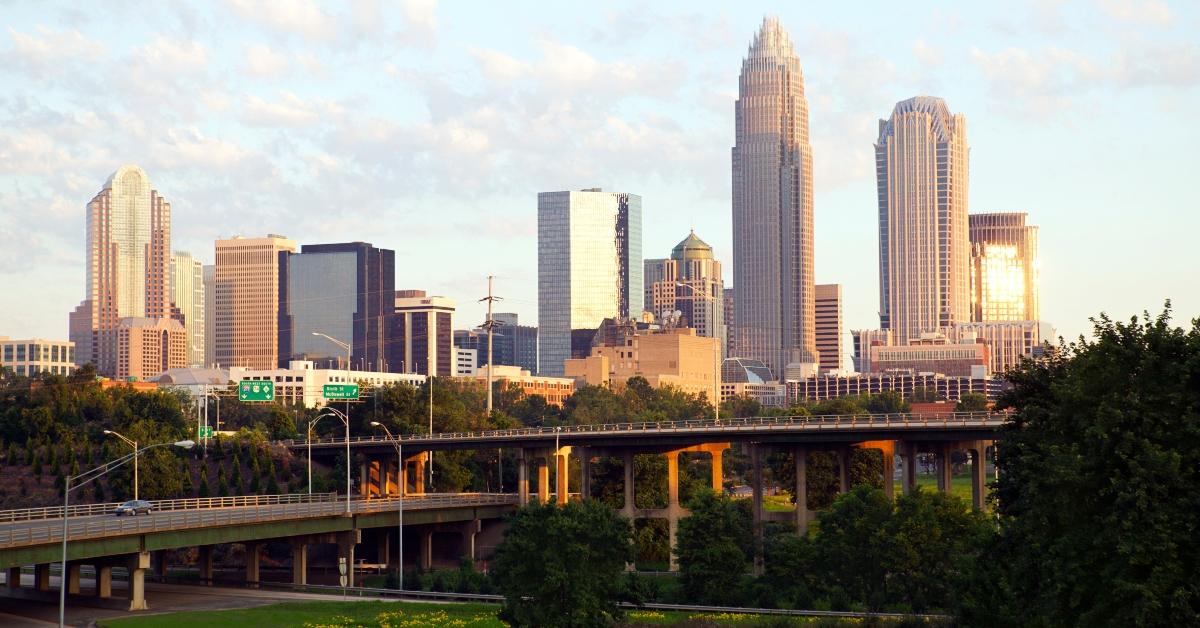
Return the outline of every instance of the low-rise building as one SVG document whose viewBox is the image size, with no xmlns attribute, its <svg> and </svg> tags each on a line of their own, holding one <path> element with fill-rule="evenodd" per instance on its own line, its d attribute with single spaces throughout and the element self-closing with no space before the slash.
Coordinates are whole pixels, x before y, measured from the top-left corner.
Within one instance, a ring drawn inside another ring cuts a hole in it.
<svg viewBox="0 0 1200 628">
<path fill-rule="evenodd" d="M 11 369 L 16 375 L 31 376 L 41 373 L 47 373 L 59 375 L 68 375 L 76 370 L 75 357 L 75 344 L 70 341 L 39 339 L 11 339 L 6 336 L 0 336 L 0 367 Z"/>
<path fill-rule="evenodd" d="M 369 397 L 372 388 L 403 382 L 418 387 L 427 379 L 419 374 L 315 368 L 313 361 L 289 361 L 288 368 L 266 369 L 249 369 L 241 367 L 227 369 L 177 369 L 163 373 L 157 380 L 160 387 L 183 388 L 194 396 L 243 381 L 270 381 L 274 383 L 275 403 L 302 405 L 306 407 L 321 407 L 331 402 L 324 395 L 325 384 L 356 383 L 360 385 L 360 397 Z"/>
<path fill-rule="evenodd" d="M 949 401 L 957 401 L 965 394 L 974 392 L 984 394 L 990 401 L 994 401 L 1004 387 L 1003 381 L 992 377 L 950 376 L 938 373 L 916 372 L 909 371 L 832 376 L 821 376 L 786 382 L 789 405 L 808 400 L 817 401 L 861 394 L 877 394 L 888 391 L 899 392 L 903 398 L 909 399 L 916 390 L 934 394 Z"/>
<path fill-rule="evenodd" d="M 533 375 L 527 370 L 516 366 L 506 365 L 496 365 L 492 367 L 492 380 L 505 386 L 511 383 L 519 387 L 526 396 L 539 395 L 545 398 L 549 405 L 560 406 L 573 394 L 576 388 L 576 379 L 568 377 L 556 377 Z M 487 373 L 487 368 L 479 368 L 474 375 L 476 380 L 482 382 L 486 387 Z"/>
<path fill-rule="evenodd" d="M 888 346 L 878 345 L 870 347 L 869 373 L 883 373 L 895 371 L 908 371 L 938 373 L 953 376 L 984 377 L 990 372 L 988 347 L 979 341 L 971 334 L 963 333 L 958 342 L 952 342 L 941 334 L 924 334 L 918 339 L 913 339 L 905 346 Z"/>
<path fill-rule="evenodd" d="M 590 356 L 582 359 L 570 359 L 565 362 L 565 371 L 567 375 L 589 385 L 622 385 L 632 377 L 643 377 L 655 388 L 669 385 L 688 393 L 702 394 L 711 399 L 716 382 L 717 367 L 722 339 L 697 336 L 694 329 L 689 328 L 636 330 L 631 328 L 617 338 L 605 338 L 602 342 L 593 345 Z"/>
</svg>

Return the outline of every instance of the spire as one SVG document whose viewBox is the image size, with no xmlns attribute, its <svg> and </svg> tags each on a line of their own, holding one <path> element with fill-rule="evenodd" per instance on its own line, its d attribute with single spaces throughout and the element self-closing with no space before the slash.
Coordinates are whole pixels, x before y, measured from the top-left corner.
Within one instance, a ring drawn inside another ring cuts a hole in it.
<svg viewBox="0 0 1200 628">
<path fill-rule="evenodd" d="M 748 58 L 780 57 L 795 56 L 794 48 L 790 39 L 776 16 L 769 15 L 764 17 L 763 22 L 749 49 Z"/>
</svg>

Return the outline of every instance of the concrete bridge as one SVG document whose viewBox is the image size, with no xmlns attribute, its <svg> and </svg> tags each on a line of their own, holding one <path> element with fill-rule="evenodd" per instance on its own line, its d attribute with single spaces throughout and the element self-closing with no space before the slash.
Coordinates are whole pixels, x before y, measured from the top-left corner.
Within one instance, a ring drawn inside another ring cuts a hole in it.
<svg viewBox="0 0 1200 628">
<path fill-rule="evenodd" d="M 475 540 L 482 531 L 498 539 L 502 517 L 515 508 L 516 496 L 495 494 L 408 495 L 403 499 L 350 500 L 349 513 L 344 495 L 314 494 L 153 501 L 156 513 L 133 517 L 117 517 L 112 514 L 113 504 L 72 507 L 68 525 L 67 573 L 61 579 L 75 603 L 95 600 L 79 599 L 81 565 L 93 565 L 95 572 L 93 598 L 111 599 L 113 567 L 124 568 L 128 575 L 129 610 L 145 609 L 144 572 L 152 567 L 160 575 L 166 575 L 166 550 L 199 547 L 199 581 L 210 584 L 213 577 L 213 547 L 220 544 L 243 544 L 246 550 L 245 577 L 250 586 L 259 583 L 263 543 L 280 540 L 292 546 L 292 582 L 307 584 L 308 547 L 319 544 L 337 545 L 338 556 L 355 566 L 355 548 L 367 538 L 363 548 L 374 552 L 367 562 L 395 565 L 398 510 L 403 501 L 405 543 L 418 564 L 428 569 L 433 560 L 435 535 L 456 537 L 458 556 L 476 556 Z M 0 569 L 6 576 L 7 594 L 42 599 L 50 592 L 50 566 L 60 563 L 63 526 L 62 507 L 0 512 Z M 22 587 L 22 566 L 33 566 L 32 587 Z"/>
<path fill-rule="evenodd" d="M 559 504 L 567 501 L 571 457 L 577 458 L 580 494 L 592 496 L 592 464 L 598 456 L 622 459 L 624 467 L 624 502 L 621 512 L 631 519 L 667 519 L 672 548 L 678 520 L 688 514 L 679 499 L 679 455 L 699 452 L 710 456 L 711 488 L 719 493 L 724 487 L 722 454 L 737 442 L 750 456 L 755 521 L 787 519 L 803 530 L 814 517 L 807 507 L 806 479 L 809 452 L 832 452 L 837 460 L 840 492 L 849 491 L 849 460 L 852 449 L 878 449 L 883 456 L 883 490 L 891 499 L 896 456 L 901 457 L 901 488 L 906 493 L 916 487 L 917 455 L 928 454 L 935 458 L 939 490 L 951 489 L 951 454 L 964 450 L 971 458 L 973 506 L 983 509 L 986 495 L 985 461 L 1007 416 L 990 412 L 929 414 L 877 414 L 732 418 L 653 423 L 627 423 L 510 429 L 475 432 L 422 434 L 401 437 L 399 443 L 405 452 L 404 483 L 423 491 L 427 451 L 516 449 L 518 469 L 517 502 L 523 506 L 531 500 L 530 483 L 534 481 L 537 501 L 548 502 L 551 494 L 550 467 L 555 469 L 554 495 Z M 358 489 L 363 498 L 396 496 L 401 482 L 396 457 L 396 441 L 380 435 L 352 437 L 349 446 L 362 456 Z M 768 513 L 763 506 L 762 468 L 764 456 L 781 452 L 794 455 L 796 483 L 792 488 L 798 505 L 792 513 Z M 665 455 L 668 469 L 668 500 L 665 508 L 646 509 L 636 507 L 633 457 L 640 454 Z M 346 449 L 345 438 L 282 442 L 297 451 L 311 447 L 314 455 L 331 456 Z"/>
</svg>

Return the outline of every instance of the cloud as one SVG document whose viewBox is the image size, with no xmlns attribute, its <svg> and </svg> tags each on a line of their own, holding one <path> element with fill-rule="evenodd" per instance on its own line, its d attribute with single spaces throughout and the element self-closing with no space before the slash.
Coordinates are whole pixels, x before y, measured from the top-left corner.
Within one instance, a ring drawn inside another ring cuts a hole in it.
<svg viewBox="0 0 1200 628">
<path fill-rule="evenodd" d="M 157 76 L 177 76 L 181 74 L 195 73 L 206 69 L 209 60 L 207 48 L 195 41 L 180 41 L 168 39 L 160 35 L 147 45 L 133 51 L 131 59 L 144 69 Z"/>
<path fill-rule="evenodd" d="M 284 55 L 274 52 L 267 44 L 257 43 L 246 48 L 245 55 L 245 69 L 251 76 L 266 77 L 278 75 L 287 70 L 289 64 L 287 59 Z"/>
<path fill-rule="evenodd" d="M 1169 6 L 1160 0 L 1097 0 L 1096 5 L 1111 18 L 1120 22 L 1129 23 L 1146 23 L 1164 26 L 1172 24 L 1175 17 Z"/>
<path fill-rule="evenodd" d="M 226 0 L 226 4 L 242 19 L 259 24 L 281 34 L 296 36 L 309 41 L 324 42 L 333 39 L 336 34 L 335 21 L 332 16 L 322 10 L 311 0 L 293 0 L 283 3 L 249 0 Z"/>
<path fill-rule="evenodd" d="M 246 95 L 242 118 L 245 123 L 253 126 L 276 127 L 301 127 L 310 126 L 316 123 L 320 116 L 316 110 L 293 93 L 284 91 L 280 95 L 280 101 L 268 102 L 255 95 Z"/>
<path fill-rule="evenodd" d="M 12 46 L 0 54 L 3 66 L 13 70 L 18 70 L 39 79 L 50 70 L 59 69 L 65 64 L 87 61 L 94 61 L 105 53 L 106 47 L 102 42 L 90 39 L 75 29 L 56 31 L 39 25 L 34 33 L 21 32 L 9 26 L 8 31 Z"/>
<path fill-rule="evenodd" d="M 506 85 L 519 78 L 529 72 L 529 65 L 515 58 L 498 51 L 472 47 L 468 51 L 476 60 L 480 66 L 485 79 L 490 83 Z"/>
</svg>

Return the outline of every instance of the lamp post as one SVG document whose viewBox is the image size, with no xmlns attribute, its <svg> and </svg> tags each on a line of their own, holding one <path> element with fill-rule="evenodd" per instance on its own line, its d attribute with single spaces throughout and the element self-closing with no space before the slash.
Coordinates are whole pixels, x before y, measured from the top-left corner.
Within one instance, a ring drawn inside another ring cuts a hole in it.
<svg viewBox="0 0 1200 628">
<path fill-rule="evenodd" d="M 67 476 L 64 483 L 63 521 L 62 534 L 59 609 L 59 619 L 58 626 L 62 628 L 65 624 L 65 604 L 66 592 L 68 584 L 67 561 L 69 510 L 69 496 L 71 491 L 82 487 L 123 465 L 131 459 L 135 460 L 135 469 L 138 455 L 142 452 L 154 448 L 168 446 L 174 446 L 190 450 L 196 443 L 191 440 L 182 440 L 171 443 L 162 443 L 150 445 L 139 449 L 135 447 L 134 451 L 110 462 L 74 476 Z M 115 432 L 104 431 L 106 434 Z"/>
<path fill-rule="evenodd" d="M 386 426 L 376 421 L 372 421 L 369 425 L 383 429 L 388 438 L 392 441 L 397 452 L 398 464 L 399 496 L 398 519 L 398 590 L 403 591 L 403 506 L 407 480 L 407 471 L 402 454 L 402 445 L 399 436 L 393 436 Z"/>
<path fill-rule="evenodd" d="M 318 422 L 327 415 L 320 415 L 308 423 L 308 428 L 306 433 L 307 449 L 307 464 L 308 486 L 308 495 L 312 494 L 312 445 L 311 441 L 313 429 Z"/>
<path fill-rule="evenodd" d="M 132 446 L 134 450 L 133 454 L 134 470 L 134 500 L 138 500 L 139 496 L 138 485 L 139 487 L 138 464 L 138 445 L 137 441 L 128 438 L 114 431 L 108 430 L 102 431 L 106 435 L 116 436 L 126 443 Z"/>
<path fill-rule="evenodd" d="M 322 337 L 334 343 L 343 348 L 347 351 L 346 375 L 343 383 L 350 384 L 351 360 L 351 344 L 342 341 L 323 333 L 314 331 L 311 335 Z M 346 405 L 346 413 L 348 416 L 350 409 L 350 402 L 347 398 Z"/>
<path fill-rule="evenodd" d="M 718 341 L 718 345 L 714 351 L 714 387 L 713 392 L 714 420 L 719 423 L 721 367 L 720 361 L 721 349 L 719 345 L 719 339 L 716 333 L 715 321 L 710 321 L 710 336 Z M 692 284 L 676 281 L 673 285 L 684 287 L 691 290 L 694 297 L 700 294 L 697 288 Z M 693 298 L 693 306 L 695 301 Z"/>
<path fill-rule="evenodd" d="M 328 412 L 341 419 L 345 427 L 345 445 L 346 449 L 345 453 L 346 477 L 346 508 L 345 512 L 346 516 L 351 516 L 351 475 L 350 442 L 349 424 L 348 415 L 339 411 L 332 407 L 326 406 L 321 413 Z"/>
</svg>

